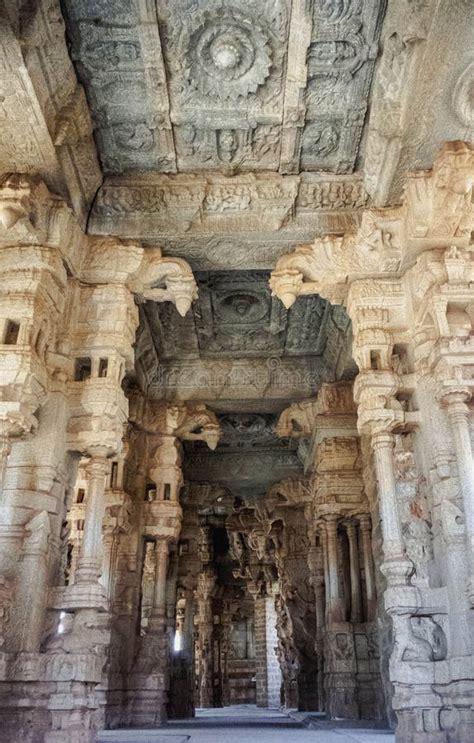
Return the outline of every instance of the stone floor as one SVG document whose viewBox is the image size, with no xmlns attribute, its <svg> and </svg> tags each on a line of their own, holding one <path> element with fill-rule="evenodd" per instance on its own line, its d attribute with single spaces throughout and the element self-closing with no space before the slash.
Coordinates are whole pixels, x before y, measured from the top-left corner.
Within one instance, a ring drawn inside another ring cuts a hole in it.
<svg viewBox="0 0 474 743">
<path fill-rule="evenodd" d="M 162 728 L 155 730 L 139 730 L 103 731 L 97 737 L 97 743 L 183 743 L 187 742 L 192 743 L 394 743 L 394 736 L 391 731 L 380 729 L 373 729 L 368 722 L 326 721 L 315 716 L 298 713 L 287 714 L 277 710 L 261 709 L 247 705 L 242 705 L 220 709 L 198 710 L 195 718 L 191 720 L 170 721 Z"/>
</svg>

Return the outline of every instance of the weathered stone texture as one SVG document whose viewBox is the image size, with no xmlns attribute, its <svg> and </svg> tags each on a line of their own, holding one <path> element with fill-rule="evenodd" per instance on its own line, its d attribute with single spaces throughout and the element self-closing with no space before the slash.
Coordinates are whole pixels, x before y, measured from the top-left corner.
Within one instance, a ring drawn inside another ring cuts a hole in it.
<svg viewBox="0 0 474 743">
<path fill-rule="evenodd" d="M 6 0 L 0 14 L 0 741 L 94 743 L 98 729 L 158 727 L 167 717 L 190 717 L 196 708 L 243 703 L 324 712 L 328 717 L 381 720 L 396 728 L 396 743 L 470 743 L 474 738 L 474 474 L 473 453 L 474 307 L 473 202 L 474 166 L 470 3 L 403 0 L 234 0 L 161 0 L 145 3 L 134 0 Z"/>
</svg>

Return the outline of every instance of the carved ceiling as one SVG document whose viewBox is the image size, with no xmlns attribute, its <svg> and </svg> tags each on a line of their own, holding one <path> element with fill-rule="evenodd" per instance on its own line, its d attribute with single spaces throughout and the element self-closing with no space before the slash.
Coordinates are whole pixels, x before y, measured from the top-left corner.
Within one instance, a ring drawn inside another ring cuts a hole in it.
<svg viewBox="0 0 474 743">
<path fill-rule="evenodd" d="M 307 170 L 352 173 L 358 159 L 375 61 L 379 52 L 379 40 L 386 0 L 316 0 L 304 3 L 287 0 L 235 0 L 231 3 L 220 0 L 159 0 L 154 4 L 130 0 L 63 0 L 71 55 L 88 98 L 103 169 L 108 174 L 147 171 L 170 173 L 217 169 L 225 173 L 268 170 L 292 173 Z"/>
<path fill-rule="evenodd" d="M 218 482 L 227 487 L 235 495 L 242 497 L 262 497 L 271 484 L 287 477 L 296 477 L 302 474 L 302 466 L 297 453 L 298 444 L 296 440 L 278 438 L 275 430 L 278 419 L 278 414 L 258 413 L 230 413 L 217 415 L 223 434 L 216 451 L 209 456 L 209 451 L 198 442 L 185 442 L 185 475 L 188 480 L 202 480 Z"/>
<path fill-rule="evenodd" d="M 0 27 L 0 74 L 5 89 L 0 97 L 0 155 L 10 171 L 39 172 L 53 191 L 68 199 L 90 234 L 131 238 L 189 261 L 199 287 L 199 296 L 184 319 L 171 304 L 144 303 L 140 306 L 141 322 L 136 343 L 137 379 L 148 395 L 159 399 L 206 402 L 220 417 L 226 435 L 214 454 L 190 448 L 188 466 L 194 479 L 207 479 L 211 470 L 250 491 L 261 489 L 263 481 L 288 477 L 300 467 L 296 450 L 273 439 L 272 418 L 291 402 L 314 396 L 321 382 L 352 378 L 356 372 L 351 356 L 351 329 L 344 311 L 313 296 L 300 296 L 289 311 L 269 293 L 268 276 L 281 256 L 322 236 L 357 233 L 364 207 L 398 204 L 409 170 L 430 166 L 441 141 L 471 138 L 473 129 L 471 28 L 465 0 L 252 0 L 6 0 Z"/>
<path fill-rule="evenodd" d="M 182 319 L 170 303 L 147 302 L 141 310 L 149 325 L 159 360 L 193 358 L 258 357 L 313 356 L 319 358 L 321 364 L 338 364 L 334 352 L 337 346 L 341 354 L 348 350 L 350 342 L 350 320 L 341 306 L 332 306 L 318 296 L 301 297 L 290 310 L 286 310 L 281 302 L 270 294 L 268 271 L 215 271 L 195 273 L 199 291 L 198 299 L 193 303 L 192 311 Z"/>
<path fill-rule="evenodd" d="M 302 468 L 296 441 L 278 438 L 275 431 L 278 414 L 288 401 L 313 395 L 321 381 L 353 377 L 356 370 L 351 358 L 351 328 L 349 319 L 343 307 L 334 306 L 317 296 L 299 298 L 289 311 L 272 296 L 269 287 L 269 271 L 196 271 L 199 294 L 189 314 L 183 319 L 169 303 L 146 303 L 141 306 L 142 317 L 154 345 L 155 356 L 159 361 L 155 373 L 158 378 L 165 374 L 164 385 L 151 390 L 153 394 L 203 399 L 217 412 L 223 435 L 215 452 L 210 452 L 196 442 L 186 443 L 185 475 L 188 480 L 221 482 L 237 496 L 258 498 L 274 482 L 301 474 Z M 235 364 L 236 359 L 241 367 L 228 369 L 227 364 Z"/>
</svg>

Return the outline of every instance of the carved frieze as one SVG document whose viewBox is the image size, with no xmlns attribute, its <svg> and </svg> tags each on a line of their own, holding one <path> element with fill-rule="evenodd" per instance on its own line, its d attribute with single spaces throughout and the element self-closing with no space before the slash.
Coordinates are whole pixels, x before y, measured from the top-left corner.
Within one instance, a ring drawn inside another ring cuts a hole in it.
<svg viewBox="0 0 474 743">
<path fill-rule="evenodd" d="M 92 232 L 102 234 L 116 234 L 122 237 L 165 240 L 178 236 L 188 244 L 188 235 L 227 235 L 231 240 L 234 233 L 274 233 L 280 231 L 282 240 L 288 228 L 287 240 L 295 239 L 294 229 L 298 229 L 312 235 L 327 232 L 341 233 L 356 228 L 358 224 L 358 214 L 368 200 L 360 177 L 337 177 L 323 178 L 317 175 L 283 176 L 269 172 L 264 174 L 230 175 L 179 174 L 175 176 L 132 176 L 124 178 L 108 178 L 98 193 L 91 216 L 90 227 Z M 196 250 L 193 241 L 189 247 L 192 252 Z M 186 256 L 185 249 L 181 247 L 181 255 Z"/>
</svg>

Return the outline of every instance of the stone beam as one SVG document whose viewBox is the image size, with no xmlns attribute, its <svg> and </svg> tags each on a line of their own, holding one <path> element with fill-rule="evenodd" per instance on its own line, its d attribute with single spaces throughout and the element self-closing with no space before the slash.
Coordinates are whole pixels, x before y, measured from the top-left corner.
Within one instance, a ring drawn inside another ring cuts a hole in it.
<svg viewBox="0 0 474 743">
<path fill-rule="evenodd" d="M 258 495 L 267 489 L 268 485 L 286 478 L 298 476 L 301 472 L 301 465 L 295 452 L 287 451 L 246 451 L 244 456 L 237 452 L 229 453 L 221 452 L 218 448 L 215 454 L 210 456 L 206 453 L 187 453 L 184 462 L 184 470 L 186 479 L 214 482 L 219 482 L 233 491 L 244 491 L 249 495 Z"/>
<path fill-rule="evenodd" d="M 282 404 L 290 400 L 307 398 L 314 394 L 319 384 L 330 373 L 324 364 L 312 358 L 297 358 L 245 359 L 195 359 L 187 361 L 172 361 L 159 364 L 149 391 L 150 396 L 156 399 L 161 398 L 183 401 L 188 400 L 202 401 L 210 404 L 218 402 L 221 407 L 228 401 L 230 409 L 233 409 L 232 403 L 243 401 L 253 404 L 258 401 L 258 409 L 281 410 Z"/>
<path fill-rule="evenodd" d="M 172 235 L 219 235 L 262 232 L 273 234 L 280 231 L 309 230 L 318 234 L 325 229 L 334 232 L 341 232 L 356 224 L 358 211 L 366 204 L 367 198 L 359 176 L 329 176 L 324 178 L 310 174 L 295 176 L 266 173 L 228 176 L 218 175 L 162 175 L 108 178 L 98 193 L 92 212 L 89 227 L 91 232 L 99 234 L 112 234 L 149 240 L 163 240 Z"/>
</svg>

